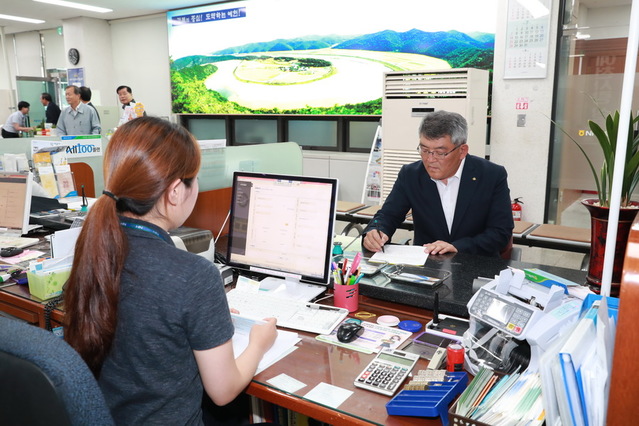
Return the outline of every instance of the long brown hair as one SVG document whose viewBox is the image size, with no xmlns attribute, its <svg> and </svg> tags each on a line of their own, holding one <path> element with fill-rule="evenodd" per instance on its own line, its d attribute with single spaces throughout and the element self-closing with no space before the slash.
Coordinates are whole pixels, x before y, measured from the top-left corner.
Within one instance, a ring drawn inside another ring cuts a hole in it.
<svg viewBox="0 0 639 426">
<path fill-rule="evenodd" d="M 72 271 L 64 290 L 65 326 L 64 339 L 76 349 L 94 372 L 98 374 L 103 361 L 110 349 L 114 337 L 117 321 L 116 317 L 121 274 L 128 251 L 127 239 L 119 222 L 118 214 L 128 212 L 136 216 L 143 216 L 151 211 L 162 200 L 169 185 L 177 179 L 181 179 L 190 187 L 200 167 L 201 156 L 198 145 L 192 135 L 182 127 L 156 117 L 141 117 L 122 125 L 113 135 L 106 149 L 103 164 L 106 195 L 101 195 L 93 205 L 85 221 L 76 245 Z"/>
</svg>

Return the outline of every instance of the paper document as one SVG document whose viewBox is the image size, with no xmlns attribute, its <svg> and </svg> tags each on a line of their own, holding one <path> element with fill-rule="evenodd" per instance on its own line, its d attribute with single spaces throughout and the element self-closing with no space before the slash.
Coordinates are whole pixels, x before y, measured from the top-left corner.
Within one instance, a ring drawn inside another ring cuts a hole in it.
<svg viewBox="0 0 639 426">
<path fill-rule="evenodd" d="M 278 329 L 276 339 L 273 345 L 265 354 L 259 364 L 256 373 L 256 375 L 284 357 L 296 349 L 296 344 L 301 340 L 297 333 Z M 235 332 L 232 339 L 234 352 L 236 359 L 246 349 L 249 343 L 249 335 L 252 327 L 257 321 L 234 314 L 232 314 L 232 320 L 235 327 Z"/>
<path fill-rule="evenodd" d="M 424 253 L 424 246 L 400 245 L 384 245 L 384 251 L 375 253 L 370 259 L 373 262 L 386 262 L 392 264 L 401 264 L 423 266 L 428 258 L 428 254 Z"/>
</svg>

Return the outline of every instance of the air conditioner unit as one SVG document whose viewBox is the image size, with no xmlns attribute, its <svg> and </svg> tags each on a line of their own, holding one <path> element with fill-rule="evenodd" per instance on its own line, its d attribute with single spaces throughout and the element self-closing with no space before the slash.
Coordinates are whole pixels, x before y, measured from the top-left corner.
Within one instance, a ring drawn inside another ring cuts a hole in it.
<svg viewBox="0 0 639 426">
<path fill-rule="evenodd" d="M 432 71 L 417 71 L 389 72 L 384 74 L 384 92 L 382 103 L 382 202 L 390 192 L 402 165 L 419 160 L 420 156 L 416 150 L 419 141 L 418 130 L 422 119 L 427 113 L 442 110 L 456 112 L 465 117 L 468 123 L 468 137 L 469 153 L 481 157 L 486 157 L 486 141 L 489 71 L 469 68 Z"/>
</svg>

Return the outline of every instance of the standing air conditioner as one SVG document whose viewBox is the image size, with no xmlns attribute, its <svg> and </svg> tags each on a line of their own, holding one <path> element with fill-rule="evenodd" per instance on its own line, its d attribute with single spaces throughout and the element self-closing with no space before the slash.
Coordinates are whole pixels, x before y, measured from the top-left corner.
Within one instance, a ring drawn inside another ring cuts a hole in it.
<svg viewBox="0 0 639 426">
<path fill-rule="evenodd" d="M 419 141 L 418 130 L 422 119 L 427 113 L 442 110 L 457 112 L 466 118 L 469 128 L 468 137 L 469 153 L 481 157 L 486 157 L 486 138 L 488 95 L 488 71 L 476 69 L 448 69 L 450 70 L 433 71 L 387 72 L 384 77 L 384 94 L 382 102 L 382 202 L 390 192 L 402 165 L 419 160 L 420 156 L 416 150 Z"/>
</svg>

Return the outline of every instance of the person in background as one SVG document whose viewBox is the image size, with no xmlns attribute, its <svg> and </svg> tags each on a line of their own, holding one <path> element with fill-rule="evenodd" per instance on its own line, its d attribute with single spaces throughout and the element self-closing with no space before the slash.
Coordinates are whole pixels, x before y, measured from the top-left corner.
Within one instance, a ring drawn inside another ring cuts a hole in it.
<svg viewBox="0 0 639 426">
<path fill-rule="evenodd" d="M 136 118 L 147 115 L 143 104 L 135 101 L 132 94 L 132 90 L 129 86 L 121 85 L 116 90 L 116 92 L 122 105 L 123 111 L 118 125 L 121 125 Z"/>
<path fill-rule="evenodd" d="M 99 113 L 91 101 L 92 96 L 92 92 L 90 88 L 85 86 L 81 86 L 80 89 L 80 98 L 83 103 L 88 105 L 92 107 L 95 111 L 99 121 L 100 117 Z"/>
<path fill-rule="evenodd" d="M 41 94 L 40 100 L 45 109 L 45 122 L 52 124 L 57 124 L 61 111 L 58 105 L 53 102 L 52 96 L 48 93 L 45 92 Z"/>
<path fill-rule="evenodd" d="M 19 138 L 20 136 L 19 132 L 25 132 L 32 131 L 33 127 L 28 127 L 27 122 L 27 115 L 29 111 L 30 105 L 27 101 L 20 101 L 17 107 L 17 111 L 11 114 L 2 128 L 2 132 L 1 133 L 3 138 Z"/>
<path fill-rule="evenodd" d="M 411 209 L 414 225 L 414 245 L 424 245 L 424 251 L 432 255 L 459 252 L 497 257 L 509 244 L 514 225 L 506 169 L 482 158 L 468 154 L 467 135 L 467 122 L 460 114 L 443 111 L 436 111 L 425 116 L 420 126 L 418 150 L 422 159 L 402 167 L 390 194 L 365 230 L 363 244 L 366 249 L 375 252 L 382 250 L 383 245 L 388 242 L 397 228 L 405 219 L 407 213 Z"/>
<path fill-rule="evenodd" d="M 183 127 L 155 117 L 143 117 L 124 124 L 113 135 L 105 151 L 103 163 L 106 188 L 89 211 L 76 244 L 72 270 L 64 291 L 66 318 L 64 337 L 81 355 L 95 374 L 117 424 L 201 424 L 203 388 L 217 406 L 228 404 L 249 384 L 263 355 L 273 343 L 276 337 L 275 318 L 252 327 L 248 348 L 236 358 L 231 340 L 234 330 L 221 277 L 217 269 L 209 260 L 175 247 L 168 232 L 180 226 L 193 210 L 198 194 L 197 176 L 201 160 L 199 147 L 193 136 Z"/>
<path fill-rule="evenodd" d="M 65 135 L 81 135 L 100 134 L 101 130 L 101 124 L 95 109 L 81 102 L 80 93 L 80 88 L 71 84 L 65 91 L 65 97 L 69 106 L 63 110 L 59 118 L 56 129 L 56 133 L 60 136 Z"/>
</svg>

